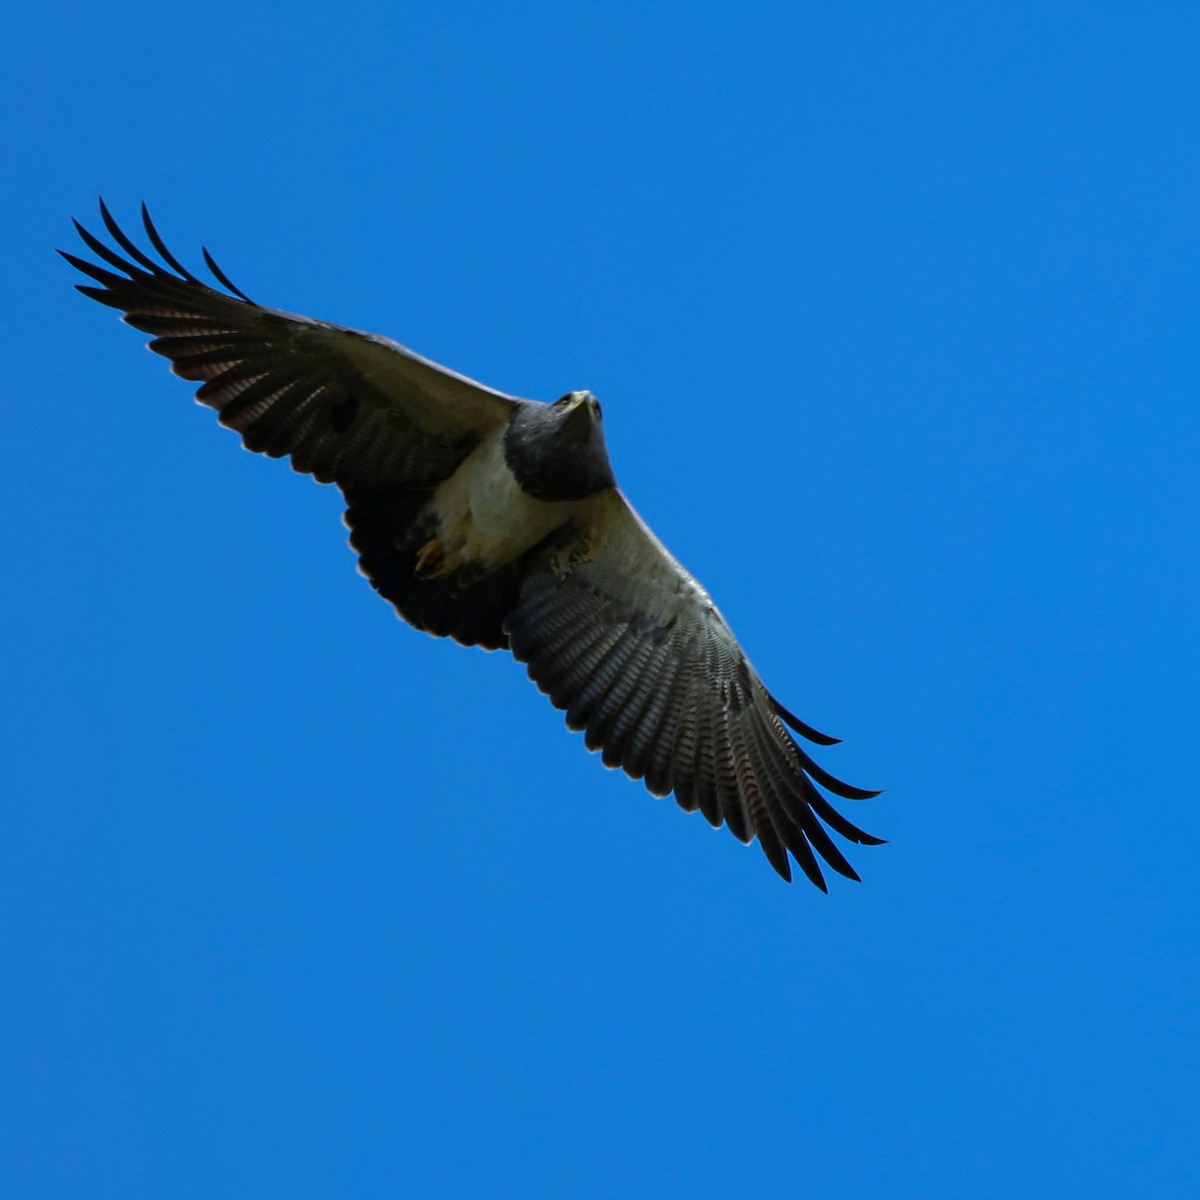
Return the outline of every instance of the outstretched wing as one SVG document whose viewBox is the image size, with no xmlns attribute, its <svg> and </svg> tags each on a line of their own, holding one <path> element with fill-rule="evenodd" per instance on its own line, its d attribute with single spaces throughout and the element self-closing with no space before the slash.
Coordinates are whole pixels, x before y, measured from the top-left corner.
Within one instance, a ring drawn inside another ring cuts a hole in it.
<svg viewBox="0 0 1200 1200">
<path fill-rule="evenodd" d="M 826 889 L 816 854 L 841 875 L 859 879 L 821 823 L 856 844 L 881 844 L 839 815 L 815 784 L 847 799 L 864 799 L 879 794 L 845 785 L 818 766 L 790 737 L 785 722 L 809 739 L 826 745 L 834 741 L 799 722 L 769 695 L 707 593 L 673 558 L 615 490 L 598 495 L 590 507 L 590 520 L 532 554 L 522 582 L 519 603 L 503 624 L 514 656 L 527 663 L 530 677 L 566 715 L 568 727 L 584 731 L 588 749 L 602 750 L 605 765 L 622 768 L 659 797 L 673 793 L 684 810 L 700 810 L 714 827 L 724 823 L 744 843 L 756 837 L 776 872 L 790 881 L 789 852 L 811 881 Z"/>
<path fill-rule="evenodd" d="M 485 434 L 503 427 L 516 400 L 428 361 L 385 338 L 263 307 L 233 286 L 204 249 L 204 259 L 224 292 L 201 282 L 169 253 L 143 206 L 145 231 L 161 262 L 142 250 L 121 230 L 101 200 L 101 218 L 123 256 L 75 222 L 81 237 L 106 267 L 63 252 L 65 259 L 101 286 L 78 285 L 81 292 L 124 313 L 124 322 L 154 336 L 149 348 L 171 360 L 173 373 L 201 384 L 196 399 L 218 412 L 221 422 L 239 432 L 247 448 L 274 457 L 290 456 L 294 469 L 343 486 L 376 488 L 429 485 L 447 477 Z"/>
</svg>

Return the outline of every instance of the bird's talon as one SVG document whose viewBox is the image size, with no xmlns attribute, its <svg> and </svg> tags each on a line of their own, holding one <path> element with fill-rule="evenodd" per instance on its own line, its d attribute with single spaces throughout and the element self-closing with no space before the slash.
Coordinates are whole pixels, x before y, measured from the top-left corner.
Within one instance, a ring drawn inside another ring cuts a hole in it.
<svg viewBox="0 0 1200 1200">
<path fill-rule="evenodd" d="M 434 579 L 443 577 L 448 572 L 445 564 L 444 549 L 439 539 L 434 538 L 425 543 L 418 552 L 415 564 L 416 573 L 426 578 Z"/>
</svg>

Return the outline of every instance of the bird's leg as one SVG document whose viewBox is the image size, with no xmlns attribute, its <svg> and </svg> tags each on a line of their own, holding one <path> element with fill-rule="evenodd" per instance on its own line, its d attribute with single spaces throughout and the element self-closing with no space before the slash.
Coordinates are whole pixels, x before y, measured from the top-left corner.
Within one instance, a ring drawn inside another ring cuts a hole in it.
<svg viewBox="0 0 1200 1200">
<path fill-rule="evenodd" d="M 423 578 L 433 580 L 440 579 L 449 574 L 451 569 L 446 561 L 444 548 L 441 540 L 435 537 L 426 542 L 417 553 L 415 565 L 416 574 Z"/>
</svg>

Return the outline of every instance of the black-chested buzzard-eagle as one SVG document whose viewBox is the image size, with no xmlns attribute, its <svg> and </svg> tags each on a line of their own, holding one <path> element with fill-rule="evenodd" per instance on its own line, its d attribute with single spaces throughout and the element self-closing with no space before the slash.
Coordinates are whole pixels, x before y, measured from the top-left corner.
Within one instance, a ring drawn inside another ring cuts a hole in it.
<svg viewBox="0 0 1200 1200">
<path fill-rule="evenodd" d="M 78 290 L 123 314 L 125 323 L 154 336 L 149 348 L 170 360 L 174 374 L 201 384 L 196 395 L 254 451 L 290 459 L 295 470 L 340 487 L 348 503 L 345 520 L 366 579 L 415 628 L 491 650 L 508 648 L 608 767 L 621 767 L 658 797 L 674 793 L 680 806 L 759 844 L 777 873 L 791 880 L 788 852 L 817 887 L 826 888 L 816 855 L 845 877 L 859 878 L 823 826 L 856 844 L 881 844 L 838 813 L 815 785 L 854 801 L 878 794 L 844 784 L 816 764 L 784 727 L 822 746 L 836 742 L 794 717 L 767 691 L 707 593 L 645 526 L 617 488 L 606 451 L 600 406 L 589 392 L 575 390 L 550 405 L 511 397 L 426 360 L 389 339 L 259 306 L 232 284 L 204 249 L 217 289 L 199 280 L 168 251 L 143 207 L 143 224 L 159 262 L 125 235 L 101 201 L 101 217 L 120 254 L 75 222 L 81 237 L 105 267 L 65 253 L 67 261 L 98 283 Z"/>
</svg>

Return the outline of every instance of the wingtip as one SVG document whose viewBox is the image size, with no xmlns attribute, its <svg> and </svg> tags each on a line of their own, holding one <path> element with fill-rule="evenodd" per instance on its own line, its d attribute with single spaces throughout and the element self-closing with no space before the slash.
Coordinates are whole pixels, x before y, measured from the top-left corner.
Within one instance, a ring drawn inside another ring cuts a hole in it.
<svg viewBox="0 0 1200 1200">
<path fill-rule="evenodd" d="M 770 696 L 770 701 L 777 715 L 795 732 L 814 744 L 825 746 L 832 746 L 840 743 L 842 739 L 824 733 L 816 729 L 799 718 L 779 702 L 774 696 Z"/>
<path fill-rule="evenodd" d="M 188 269 L 180 261 L 168 248 L 159 232 L 150 217 L 147 205 L 143 200 L 141 210 L 144 227 L 154 249 L 160 256 L 163 262 L 181 278 L 188 283 L 202 287 L 209 287 L 203 281 L 198 278 Z"/>
<path fill-rule="evenodd" d="M 201 246 L 202 256 L 208 268 L 216 280 L 238 298 L 249 304 L 255 303 L 249 296 L 236 285 L 231 280 L 219 266 L 206 246 Z"/>
<path fill-rule="evenodd" d="M 828 885 L 815 855 L 801 833 L 796 840 L 790 840 L 788 849 L 792 858 L 800 868 L 807 879 L 824 893 L 828 894 Z"/>
<path fill-rule="evenodd" d="M 856 794 L 852 796 L 847 796 L 844 798 L 859 800 L 867 800 L 876 798 L 884 794 L 886 789 L 871 790 L 855 788 L 846 785 L 848 790 L 854 791 Z"/>
<path fill-rule="evenodd" d="M 61 249 L 56 249 L 56 252 L 71 266 L 87 274 L 86 268 L 91 265 L 76 255 Z"/>
<path fill-rule="evenodd" d="M 860 801 L 871 799 L 880 795 L 882 791 L 877 791 L 859 788 L 844 782 L 823 768 L 800 748 L 796 745 L 795 751 L 799 757 L 804 772 L 813 780 L 827 790 L 844 799 Z"/>
<path fill-rule="evenodd" d="M 800 858 L 793 855 L 802 872 L 804 877 L 824 894 L 829 895 L 829 887 L 820 868 L 814 865 L 812 869 Z M 795 881 L 789 865 L 789 869 L 787 874 L 775 868 L 783 879 L 789 884 Z"/>
</svg>

